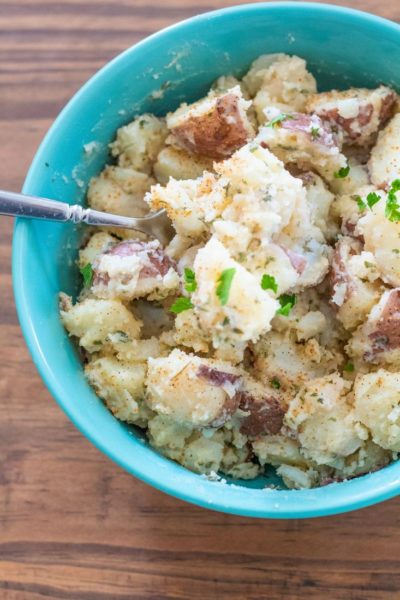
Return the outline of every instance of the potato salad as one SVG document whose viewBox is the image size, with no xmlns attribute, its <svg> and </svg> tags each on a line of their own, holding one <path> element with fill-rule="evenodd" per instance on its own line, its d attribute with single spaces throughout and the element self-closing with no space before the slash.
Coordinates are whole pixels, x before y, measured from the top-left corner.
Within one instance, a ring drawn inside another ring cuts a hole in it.
<svg viewBox="0 0 400 600">
<path fill-rule="evenodd" d="M 288 488 L 311 488 L 349 479 L 384 467 L 400 453 L 400 111 L 397 93 L 383 84 L 375 89 L 355 88 L 318 93 L 314 77 L 302 57 L 274 54 L 259 56 L 241 80 L 227 74 L 214 82 L 206 96 L 191 104 L 183 104 L 163 118 L 143 113 L 118 130 L 110 148 L 110 163 L 89 183 L 87 204 L 95 209 L 134 217 L 165 209 L 176 233 L 167 246 L 133 230 L 91 229 L 78 254 L 83 286 L 77 301 L 61 292 L 60 311 L 62 322 L 81 349 L 86 377 L 115 418 L 143 429 L 152 448 L 196 473 L 252 480 L 272 466 Z"/>
</svg>

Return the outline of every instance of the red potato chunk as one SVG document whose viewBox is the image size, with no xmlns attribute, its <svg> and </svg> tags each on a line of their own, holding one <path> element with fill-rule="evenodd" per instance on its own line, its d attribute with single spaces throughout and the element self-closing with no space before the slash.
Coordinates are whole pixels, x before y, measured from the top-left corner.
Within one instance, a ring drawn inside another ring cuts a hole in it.
<svg viewBox="0 0 400 600">
<path fill-rule="evenodd" d="M 383 293 L 380 300 L 372 309 L 365 323 L 359 327 L 349 342 L 346 348 L 348 354 L 356 359 L 361 359 L 367 363 L 378 364 L 390 364 L 398 367 L 400 364 L 400 288 L 396 288 Z"/>
<path fill-rule="evenodd" d="M 116 244 L 103 253 L 97 256 L 93 263 L 93 282 L 92 291 L 99 297 L 120 297 L 124 299 L 132 299 L 142 297 L 150 294 L 159 293 L 161 298 L 164 292 L 170 291 L 178 287 L 179 281 L 175 263 L 163 251 L 158 241 L 144 242 L 130 240 Z"/>
<path fill-rule="evenodd" d="M 307 265 L 307 261 L 305 257 L 298 253 L 288 248 L 280 246 L 287 256 L 288 257 L 292 267 L 300 275 L 303 273 Z"/>
<path fill-rule="evenodd" d="M 209 384 L 216 386 L 222 386 L 227 383 L 234 384 L 240 379 L 240 376 L 235 374 L 226 372 L 209 367 L 203 364 L 199 368 L 197 372 L 197 376 L 203 378 L 207 380 Z"/>
<path fill-rule="evenodd" d="M 301 171 L 312 169 L 316 171 L 323 177 L 329 180 L 334 179 L 334 174 L 348 164 L 344 155 L 340 153 L 338 141 L 329 124 L 323 121 L 316 115 L 309 115 L 301 113 L 293 113 L 286 115 L 276 114 L 276 109 L 272 109 L 266 113 L 270 120 L 268 124 L 261 129 L 256 139 L 262 147 L 268 149 L 286 164 L 296 164 Z"/>
<path fill-rule="evenodd" d="M 306 103 L 306 111 L 317 115 L 324 121 L 337 128 L 345 144 L 363 146 L 372 143 L 374 136 L 378 131 L 393 114 L 397 96 L 389 87 L 381 86 L 374 90 L 359 88 L 352 89 L 340 92 L 335 90 L 311 96 Z"/>
<path fill-rule="evenodd" d="M 225 423 L 226 419 L 226 414 L 232 415 L 238 408 L 248 414 L 242 418 L 240 430 L 243 434 L 250 436 L 256 436 L 262 433 L 275 434 L 279 432 L 282 426 L 285 411 L 283 409 L 277 396 L 263 386 L 261 386 L 247 377 L 245 381 L 237 375 L 225 372 L 202 365 L 197 372 L 198 376 L 207 380 L 211 385 L 219 387 L 224 385 L 231 384 L 234 386 L 239 384 L 240 388 L 225 407 L 225 413 L 222 417 Z"/>
<path fill-rule="evenodd" d="M 175 268 L 175 263 L 163 252 L 161 248 L 151 248 L 149 243 L 132 241 L 126 241 L 112 247 L 106 254 L 122 257 L 137 255 L 144 253 L 145 255 L 145 259 L 139 275 L 140 278 L 157 277 L 159 274 L 163 276 L 167 274 L 170 268 Z"/>
<path fill-rule="evenodd" d="M 362 246 L 360 242 L 350 237 L 346 237 L 339 241 L 336 245 L 332 258 L 330 276 L 330 280 L 332 291 L 332 297 L 331 302 L 338 307 L 342 306 L 345 301 L 348 300 L 355 287 L 355 281 L 347 267 L 347 263 L 350 257 L 361 253 Z"/>
<path fill-rule="evenodd" d="M 384 352 L 400 348 L 400 287 L 385 293 L 376 308 L 377 310 L 372 311 L 369 326 L 371 330 L 368 335 L 368 339 L 372 347 L 364 355 L 364 360 L 373 362 L 377 355 Z"/>
<path fill-rule="evenodd" d="M 337 311 L 337 317 L 343 324 L 346 329 L 352 330 L 365 320 L 369 312 L 379 298 L 380 286 L 377 280 L 376 266 L 370 253 L 362 253 L 362 242 L 350 237 L 345 237 L 337 243 L 333 254 L 330 273 L 331 303 Z M 369 276 L 372 281 L 367 281 Z"/>
<path fill-rule="evenodd" d="M 219 427 L 229 420 L 238 407 L 239 400 L 236 395 L 241 383 L 240 372 L 228 363 L 203 358 L 174 349 L 169 356 L 155 359 L 149 358 L 146 385 L 146 401 L 149 407 L 159 414 L 167 416 L 180 423 L 188 424 L 195 428 L 208 427 Z"/>
<path fill-rule="evenodd" d="M 250 103 L 244 100 L 238 86 L 223 94 L 215 97 L 211 96 L 191 105 L 182 107 L 167 117 L 167 125 L 173 135 L 174 140 L 180 146 L 190 152 L 213 158 L 217 160 L 227 158 L 244 145 L 254 136 L 254 131 L 246 113 Z"/>
<path fill-rule="evenodd" d="M 277 434 L 281 429 L 285 412 L 277 398 L 272 395 L 267 394 L 260 398 L 257 398 L 249 393 L 242 391 L 237 394 L 239 401 L 239 408 L 244 411 L 249 412 L 249 415 L 243 419 L 240 430 L 244 434 L 248 436 L 257 436 L 265 433 L 272 435 Z"/>
<path fill-rule="evenodd" d="M 295 113 L 288 118 L 283 120 L 281 124 L 282 129 L 295 132 L 303 132 L 307 137 L 309 141 L 315 141 L 320 145 L 330 148 L 337 146 L 337 141 L 330 127 L 323 123 L 323 122 L 318 116 L 314 115 L 310 116 L 302 113 Z"/>
</svg>

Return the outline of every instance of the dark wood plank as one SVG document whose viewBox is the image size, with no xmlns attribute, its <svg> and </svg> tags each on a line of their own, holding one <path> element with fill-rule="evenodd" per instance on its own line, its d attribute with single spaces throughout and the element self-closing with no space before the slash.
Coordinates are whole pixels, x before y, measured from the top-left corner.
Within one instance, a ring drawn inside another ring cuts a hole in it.
<svg viewBox="0 0 400 600">
<path fill-rule="evenodd" d="M 13 303 L 10 269 L 12 222 L 0 219 L 0 443 L 0 598 L 6 600 L 42 600 L 46 598 L 74 600 L 185 600 L 189 599 L 276 600 L 321 600 L 390 600 L 400 597 L 400 542 L 398 536 L 400 503 L 398 499 L 356 513 L 311 521 L 258 521 L 210 512 L 172 499 L 139 482 L 112 464 L 78 433 L 56 405 L 38 377 L 21 336 Z M 1 142 L 0 181 L 3 188 L 19 189 L 38 143 L 63 104 L 95 70 L 119 52 L 155 30 L 199 12 L 233 3 L 225 2 L 167 0 L 159 5 L 153 0 L 140 1 L 72 0 L 10 0 L 0 2 L 0 136 Z M 396 20 L 400 19 L 399 1 L 356 0 L 336 3 L 364 9 Z"/>
</svg>

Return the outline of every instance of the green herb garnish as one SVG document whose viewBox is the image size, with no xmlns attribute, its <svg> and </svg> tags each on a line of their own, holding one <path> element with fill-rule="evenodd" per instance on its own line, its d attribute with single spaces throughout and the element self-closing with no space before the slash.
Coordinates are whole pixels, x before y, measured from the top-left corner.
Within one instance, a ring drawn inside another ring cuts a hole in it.
<svg viewBox="0 0 400 600">
<path fill-rule="evenodd" d="M 313 141 L 319 137 L 320 137 L 320 128 L 318 127 L 312 127 L 311 130 L 311 137 Z"/>
<path fill-rule="evenodd" d="M 367 207 L 366 203 L 362 200 L 361 196 L 357 195 L 351 197 L 357 202 L 358 208 L 360 212 L 364 211 Z"/>
<path fill-rule="evenodd" d="M 367 196 L 367 203 L 369 208 L 371 209 L 373 205 L 374 205 L 381 200 L 381 198 L 378 194 L 374 192 L 370 192 Z"/>
<path fill-rule="evenodd" d="M 178 298 L 177 299 L 172 305 L 171 304 L 170 311 L 176 314 L 178 314 L 185 311 L 193 308 L 193 305 L 189 298 L 183 296 Z"/>
<path fill-rule="evenodd" d="M 367 206 L 371 209 L 381 198 L 378 194 L 374 192 L 370 192 L 367 196 L 366 198 L 366 202 L 358 195 L 352 196 L 352 197 L 357 203 L 360 212 L 364 211 L 367 207 Z"/>
<path fill-rule="evenodd" d="M 228 301 L 231 286 L 233 278 L 235 274 L 236 270 L 235 268 L 231 268 L 223 270 L 218 280 L 218 284 L 216 290 L 216 294 L 220 301 L 221 305 L 226 305 Z"/>
<path fill-rule="evenodd" d="M 281 384 L 278 378 L 274 377 L 271 381 L 271 386 L 275 389 L 280 389 L 281 385 Z"/>
<path fill-rule="evenodd" d="M 278 300 L 280 304 L 281 308 L 277 310 L 277 314 L 284 316 L 288 316 L 291 310 L 294 306 L 296 302 L 296 298 L 295 294 L 282 294 L 278 299 Z"/>
<path fill-rule="evenodd" d="M 186 291 L 190 292 L 194 292 L 197 288 L 197 284 L 195 274 L 193 270 L 189 268 L 185 268 L 184 271 L 184 275 L 185 287 Z"/>
<path fill-rule="evenodd" d="M 93 277 L 93 269 L 91 264 L 87 263 L 84 267 L 80 268 L 80 272 L 83 278 L 85 288 L 86 287 L 90 287 L 92 283 Z"/>
<path fill-rule="evenodd" d="M 281 113 L 270 121 L 267 125 L 269 127 L 276 127 L 283 121 L 287 119 L 292 118 L 292 115 L 283 113 Z"/>
<path fill-rule="evenodd" d="M 261 281 L 261 288 L 264 290 L 271 290 L 275 293 L 277 293 L 278 289 L 278 285 L 275 279 L 275 277 L 268 274 L 263 274 Z"/>
<path fill-rule="evenodd" d="M 343 370 L 346 372 L 353 372 L 354 370 L 354 364 L 350 362 L 349 362 L 344 365 Z"/>
<path fill-rule="evenodd" d="M 334 177 L 338 179 L 344 178 L 347 177 L 350 171 L 350 166 L 348 165 L 345 167 L 343 167 L 338 170 L 338 171 L 334 173 Z"/>
<path fill-rule="evenodd" d="M 397 192 L 400 191 L 400 179 L 395 179 L 392 183 L 388 192 L 386 203 L 385 212 L 385 216 L 392 222 L 396 222 L 400 221 L 400 206 L 397 200 Z"/>
</svg>

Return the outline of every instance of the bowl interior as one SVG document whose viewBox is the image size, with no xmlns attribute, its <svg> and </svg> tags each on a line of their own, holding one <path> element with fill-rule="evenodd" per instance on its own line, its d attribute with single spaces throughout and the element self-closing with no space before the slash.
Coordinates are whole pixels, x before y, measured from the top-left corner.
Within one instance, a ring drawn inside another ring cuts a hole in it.
<svg viewBox="0 0 400 600">
<path fill-rule="evenodd" d="M 153 36 L 116 58 L 86 84 L 61 113 L 38 151 L 24 186 L 24 191 L 72 203 L 82 203 L 89 179 L 101 169 L 108 157 L 107 147 L 118 127 L 130 121 L 136 114 L 149 111 L 161 115 L 178 106 L 181 101 L 192 101 L 202 96 L 218 76 L 229 73 L 241 75 L 256 57 L 263 53 L 284 52 L 304 57 L 317 80 L 320 90 L 358 86 L 374 86 L 383 83 L 400 88 L 400 27 L 366 14 L 330 6 L 295 3 L 242 6 L 197 17 Z M 400 470 L 395 463 L 380 472 L 355 480 L 311 491 L 264 490 L 266 484 L 277 483 L 274 474 L 249 482 L 214 483 L 191 473 L 148 448 L 142 434 L 114 419 L 86 382 L 78 355 L 60 323 L 57 297 L 60 290 L 73 294 L 77 292 L 78 278 L 75 262 L 83 230 L 73 226 L 19 220 L 16 226 L 13 257 L 15 293 L 21 324 L 35 362 L 49 388 L 61 406 L 86 436 L 124 468 L 159 488 L 179 497 L 215 509 L 254 516 L 301 517 L 339 512 L 371 503 L 396 494 L 399 484 Z"/>
</svg>

